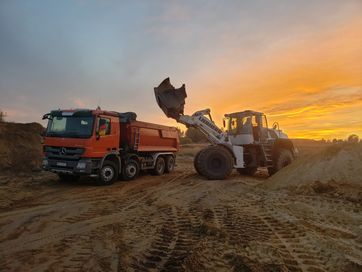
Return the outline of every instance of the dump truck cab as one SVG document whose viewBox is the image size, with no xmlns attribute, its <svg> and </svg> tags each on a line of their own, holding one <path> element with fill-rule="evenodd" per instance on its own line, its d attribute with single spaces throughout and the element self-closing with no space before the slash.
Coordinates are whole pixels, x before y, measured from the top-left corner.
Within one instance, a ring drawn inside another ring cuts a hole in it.
<svg viewBox="0 0 362 272">
<path fill-rule="evenodd" d="M 44 115 L 42 119 L 48 119 L 48 124 L 44 136 L 43 148 L 44 154 L 43 169 L 57 173 L 62 180 L 77 180 L 82 174 L 101 178 L 99 183 L 108 184 L 113 183 L 120 174 L 126 180 L 134 179 L 142 169 L 155 169 L 156 165 L 162 165 L 159 174 L 172 170 L 175 162 L 175 154 L 179 148 L 179 140 L 176 128 L 169 127 L 137 121 L 136 113 L 130 112 L 122 113 L 98 109 L 94 110 L 86 109 L 64 110 L 56 110 Z"/>
</svg>

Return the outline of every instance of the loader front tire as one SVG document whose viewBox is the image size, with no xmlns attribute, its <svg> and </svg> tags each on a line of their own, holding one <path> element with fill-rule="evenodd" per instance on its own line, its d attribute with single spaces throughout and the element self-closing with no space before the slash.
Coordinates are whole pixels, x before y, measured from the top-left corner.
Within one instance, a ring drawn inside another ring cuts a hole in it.
<svg viewBox="0 0 362 272">
<path fill-rule="evenodd" d="M 201 151 L 200 149 L 196 155 L 195 154 L 194 161 L 194 167 L 196 171 L 199 175 L 201 175 L 200 170 L 199 171 L 197 161 L 200 154 L 206 150 L 207 149 L 201 149 Z"/>
<path fill-rule="evenodd" d="M 196 157 L 195 166 L 199 173 L 203 176 L 210 180 L 221 180 L 226 179 L 230 175 L 233 168 L 233 160 L 232 156 L 230 152 L 224 148 L 219 146 L 211 146 L 201 151 Z"/>
</svg>

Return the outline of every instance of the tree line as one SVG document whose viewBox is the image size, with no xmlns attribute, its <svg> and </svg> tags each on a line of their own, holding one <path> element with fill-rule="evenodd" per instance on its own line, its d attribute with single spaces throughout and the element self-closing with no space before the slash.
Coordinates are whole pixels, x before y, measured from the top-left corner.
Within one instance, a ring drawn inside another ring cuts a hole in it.
<svg viewBox="0 0 362 272">
<path fill-rule="evenodd" d="M 181 144 L 202 143 L 204 143 L 208 141 L 205 135 L 197 129 L 192 127 L 186 129 L 186 131 L 183 131 L 179 128 L 177 128 L 179 135 Z M 347 139 L 339 139 L 335 138 L 331 140 L 327 140 L 323 139 L 315 141 L 327 144 L 335 144 L 348 142 L 349 143 L 355 143 L 362 142 L 362 139 L 360 140 L 358 135 L 354 134 L 350 134 Z"/>
</svg>

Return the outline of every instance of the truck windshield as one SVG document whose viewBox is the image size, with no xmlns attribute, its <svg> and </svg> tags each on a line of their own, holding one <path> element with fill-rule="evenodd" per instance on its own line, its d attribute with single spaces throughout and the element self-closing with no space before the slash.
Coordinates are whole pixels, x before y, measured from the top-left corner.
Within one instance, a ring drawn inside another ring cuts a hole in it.
<svg viewBox="0 0 362 272">
<path fill-rule="evenodd" d="M 93 125 L 93 117 L 86 117 L 64 116 L 55 116 L 49 120 L 47 128 L 46 136 L 51 137 L 79 138 L 87 138 L 91 137 L 92 133 Z"/>
</svg>

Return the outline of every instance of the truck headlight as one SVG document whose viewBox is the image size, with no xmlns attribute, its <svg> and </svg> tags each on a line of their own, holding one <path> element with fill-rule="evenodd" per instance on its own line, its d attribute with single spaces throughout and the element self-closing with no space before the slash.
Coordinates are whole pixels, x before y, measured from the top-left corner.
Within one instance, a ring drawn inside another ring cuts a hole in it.
<svg viewBox="0 0 362 272">
<path fill-rule="evenodd" d="M 79 169 L 85 169 L 86 167 L 86 162 L 78 162 L 77 166 L 75 166 Z"/>
<path fill-rule="evenodd" d="M 42 166 L 44 166 L 44 167 L 48 165 L 48 160 L 47 159 L 43 159 Z"/>
</svg>

